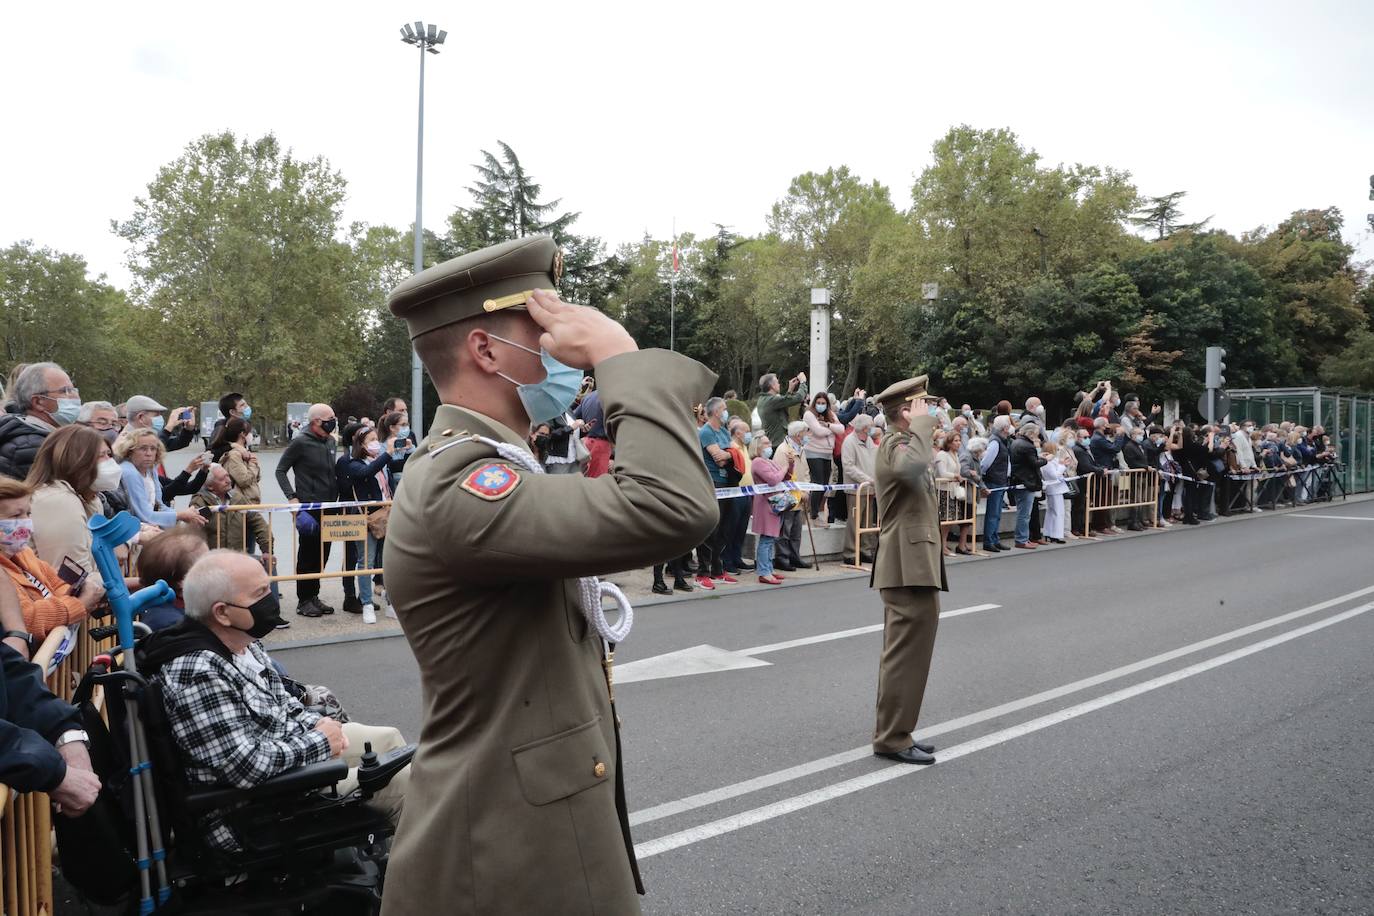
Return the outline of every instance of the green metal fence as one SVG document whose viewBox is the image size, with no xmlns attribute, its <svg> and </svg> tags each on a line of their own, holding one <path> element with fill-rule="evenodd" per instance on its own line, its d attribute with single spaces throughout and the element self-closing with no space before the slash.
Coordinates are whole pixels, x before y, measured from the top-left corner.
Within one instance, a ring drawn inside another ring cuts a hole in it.
<svg viewBox="0 0 1374 916">
<path fill-rule="evenodd" d="M 1320 423 L 1334 444 L 1343 467 L 1342 483 L 1348 493 L 1374 491 L 1374 395 L 1337 389 L 1313 388 L 1230 390 L 1232 420 L 1250 419 L 1259 424 L 1289 421 L 1309 428 Z"/>
</svg>

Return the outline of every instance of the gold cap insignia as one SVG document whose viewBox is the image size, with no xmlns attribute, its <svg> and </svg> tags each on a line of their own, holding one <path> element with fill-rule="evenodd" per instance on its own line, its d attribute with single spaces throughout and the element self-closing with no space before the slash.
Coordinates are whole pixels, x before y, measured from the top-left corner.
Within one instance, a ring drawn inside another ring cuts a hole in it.
<svg viewBox="0 0 1374 916">
<path fill-rule="evenodd" d="M 555 251 L 552 272 L 553 279 L 556 284 L 560 283 L 564 272 L 564 258 L 561 249 Z"/>
</svg>

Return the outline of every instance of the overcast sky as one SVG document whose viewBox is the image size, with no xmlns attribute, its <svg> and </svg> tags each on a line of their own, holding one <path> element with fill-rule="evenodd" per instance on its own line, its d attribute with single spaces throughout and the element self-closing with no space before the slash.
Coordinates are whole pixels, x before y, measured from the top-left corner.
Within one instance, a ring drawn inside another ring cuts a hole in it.
<svg viewBox="0 0 1374 916">
<path fill-rule="evenodd" d="M 241 3 L 5 4 L 0 9 L 0 64 L 5 86 L 0 246 L 22 239 L 83 255 L 116 283 L 127 283 L 123 243 L 109 231 L 110 219 L 128 217 L 134 196 L 196 136 L 225 129 L 254 137 L 270 131 L 302 157 L 323 154 L 350 182 L 346 218 L 408 227 L 413 219 L 418 52 L 400 43 L 399 26 L 408 19 L 431 18 L 449 32 L 442 54 L 427 58 L 426 225 L 438 226 L 455 205 L 464 204 L 478 150 L 506 140 L 548 192 L 584 214 L 577 228 L 614 244 L 677 229 L 708 234 L 717 221 L 752 234 L 795 174 L 841 164 L 888 185 L 898 206 L 907 206 L 913 177 L 928 163 L 930 144 L 953 124 L 1011 128 L 1050 163 L 1079 162 L 1127 169 L 1145 195 L 1187 190 L 1186 214 L 1235 233 L 1281 220 L 1294 209 L 1339 206 L 1362 258 L 1374 258 L 1374 243 L 1365 221 L 1374 156 L 1374 2 L 942 3 L 691 2 L 349 3 Z"/>
</svg>

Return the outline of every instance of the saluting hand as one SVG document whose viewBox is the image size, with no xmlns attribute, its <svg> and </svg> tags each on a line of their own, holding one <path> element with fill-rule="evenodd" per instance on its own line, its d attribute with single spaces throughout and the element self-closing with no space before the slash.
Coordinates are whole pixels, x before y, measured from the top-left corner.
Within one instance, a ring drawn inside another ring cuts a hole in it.
<svg viewBox="0 0 1374 916">
<path fill-rule="evenodd" d="M 540 339 L 540 345 L 559 361 L 571 366 L 592 367 L 611 357 L 638 349 L 637 344 L 624 328 L 610 317 L 593 308 L 565 303 L 553 291 L 535 290 L 525 304 L 532 319 L 545 330 Z"/>
</svg>

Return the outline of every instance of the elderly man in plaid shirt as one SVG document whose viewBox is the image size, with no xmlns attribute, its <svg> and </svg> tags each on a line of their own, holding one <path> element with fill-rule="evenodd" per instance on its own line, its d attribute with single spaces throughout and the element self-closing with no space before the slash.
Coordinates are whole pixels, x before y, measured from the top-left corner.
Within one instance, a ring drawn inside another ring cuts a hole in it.
<svg viewBox="0 0 1374 916">
<path fill-rule="evenodd" d="M 340 722 L 308 710 L 286 690 L 273 662 L 258 640 L 279 623 L 279 608 L 262 565 L 243 553 L 216 549 L 197 561 L 182 583 L 186 619 L 141 641 L 138 666 L 161 681 L 165 707 L 191 783 L 249 788 L 297 767 L 341 756 L 351 765 L 349 776 L 336 787 L 345 794 L 357 788 L 356 769 L 367 741 L 379 755 L 405 744 L 397 729 Z M 382 808 L 395 820 L 399 817 L 409 776 L 408 766 L 369 802 Z M 210 845 L 225 850 L 238 849 L 237 841 L 222 812 L 212 812 L 204 822 Z"/>
</svg>

